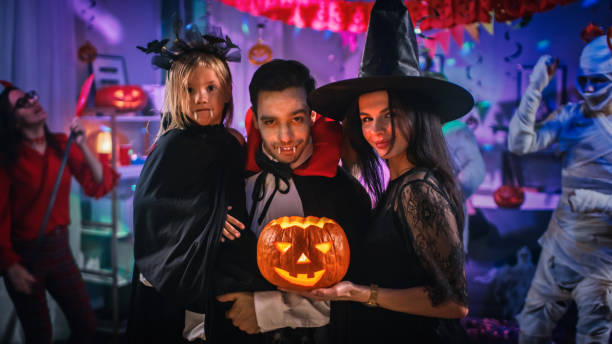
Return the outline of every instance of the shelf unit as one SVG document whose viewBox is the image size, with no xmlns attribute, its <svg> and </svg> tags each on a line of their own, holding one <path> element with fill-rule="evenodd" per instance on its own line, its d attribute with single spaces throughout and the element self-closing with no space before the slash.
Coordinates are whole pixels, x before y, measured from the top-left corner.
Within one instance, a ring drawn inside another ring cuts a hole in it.
<svg viewBox="0 0 612 344">
<path fill-rule="evenodd" d="M 100 268 L 95 269 L 84 267 L 81 270 L 84 281 L 111 288 L 111 298 L 112 320 L 108 322 L 102 321 L 99 326 L 99 330 L 113 335 L 114 342 L 118 342 L 118 335 L 125 330 L 125 324 L 121 322 L 119 311 L 119 288 L 127 286 L 132 282 L 127 278 L 119 274 L 118 259 L 118 243 L 120 239 L 130 238 L 130 231 L 119 230 L 119 200 L 116 186 L 111 192 L 111 216 L 109 222 L 89 221 L 81 221 L 82 233 L 95 237 L 106 238 L 110 237 L 110 269 Z M 113 108 L 88 108 L 84 110 L 82 121 L 109 123 L 112 144 L 110 164 L 121 174 L 121 178 L 138 178 L 143 165 L 118 166 L 118 144 L 117 125 L 121 123 L 142 123 L 148 126 L 150 122 L 160 122 L 159 116 L 143 116 L 136 113 L 119 113 Z M 145 142 L 145 146 L 149 143 Z"/>
</svg>

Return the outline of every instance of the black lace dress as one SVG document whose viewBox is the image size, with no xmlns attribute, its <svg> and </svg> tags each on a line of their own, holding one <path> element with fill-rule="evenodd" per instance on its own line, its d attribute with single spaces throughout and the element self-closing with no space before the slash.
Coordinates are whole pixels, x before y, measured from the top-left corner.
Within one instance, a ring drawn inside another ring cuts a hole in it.
<svg viewBox="0 0 612 344">
<path fill-rule="evenodd" d="M 374 215 L 373 223 L 366 235 L 361 253 L 354 263 L 359 267 L 357 283 L 367 285 L 375 283 L 381 288 L 403 289 L 414 287 L 425 287 L 434 306 L 450 300 L 467 305 L 466 282 L 464 268 L 464 255 L 456 223 L 456 214 L 444 192 L 439 189 L 433 176 L 424 169 L 416 168 L 391 181 Z M 359 303 L 353 303 L 353 312 L 351 322 L 353 341 L 387 342 L 442 343 L 458 343 L 467 342 L 467 336 L 458 319 L 444 319 L 419 316 L 378 308 L 368 307 Z"/>
</svg>

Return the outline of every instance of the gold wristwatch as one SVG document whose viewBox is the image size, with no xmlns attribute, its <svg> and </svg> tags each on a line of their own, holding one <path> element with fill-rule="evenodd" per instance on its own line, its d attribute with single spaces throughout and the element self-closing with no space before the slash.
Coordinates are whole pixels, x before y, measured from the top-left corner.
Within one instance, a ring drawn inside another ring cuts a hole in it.
<svg viewBox="0 0 612 344">
<path fill-rule="evenodd" d="M 371 284 L 370 287 L 370 296 L 367 302 L 364 302 L 364 305 L 371 307 L 377 307 L 378 305 L 377 301 L 378 291 L 378 285 L 374 284 Z"/>
</svg>

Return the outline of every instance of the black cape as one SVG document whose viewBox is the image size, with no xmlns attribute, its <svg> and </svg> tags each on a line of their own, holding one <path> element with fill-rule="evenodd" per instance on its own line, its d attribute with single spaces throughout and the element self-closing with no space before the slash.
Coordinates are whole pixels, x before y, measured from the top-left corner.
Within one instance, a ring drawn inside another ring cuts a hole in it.
<svg viewBox="0 0 612 344">
<path fill-rule="evenodd" d="M 273 289 L 259 274 L 256 262 L 256 237 L 249 231 L 243 231 L 240 238 L 220 244 L 222 229 L 227 213 L 227 206 L 232 206 L 231 214 L 244 223 L 246 217 L 243 170 L 244 156 L 240 143 L 220 125 L 204 127 L 195 125 L 184 130 L 172 129 L 159 139 L 144 166 L 139 179 L 134 197 L 134 249 L 135 265 L 130 320 L 133 325 L 131 331 L 144 341 L 145 332 L 159 332 L 150 339 L 160 343 L 164 334 L 176 341 L 180 340 L 185 310 L 206 314 L 206 335 L 210 343 L 221 335 L 215 332 L 223 326 L 216 322 L 226 322 L 214 296 L 229 292 Z M 151 312 L 168 319 L 147 324 L 143 319 L 151 318 Z M 155 288 L 146 287 L 138 281 L 140 272 Z"/>
</svg>

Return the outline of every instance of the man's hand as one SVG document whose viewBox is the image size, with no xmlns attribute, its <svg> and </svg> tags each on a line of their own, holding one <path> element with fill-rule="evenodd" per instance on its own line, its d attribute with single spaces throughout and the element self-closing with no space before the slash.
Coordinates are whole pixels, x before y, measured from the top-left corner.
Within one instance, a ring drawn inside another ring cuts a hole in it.
<svg viewBox="0 0 612 344">
<path fill-rule="evenodd" d="M 32 284 L 36 282 L 36 280 L 20 263 L 16 263 L 7 268 L 7 276 L 10 282 L 15 289 L 19 292 L 26 294 L 31 294 L 32 288 Z"/>
<path fill-rule="evenodd" d="M 249 334 L 259 333 L 260 329 L 257 323 L 254 301 L 254 296 L 252 292 L 238 292 L 234 293 L 230 293 L 218 296 L 217 300 L 221 302 L 234 302 L 232 308 L 226 313 L 226 317 L 232 320 L 234 326 Z"/>
<path fill-rule="evenodd" d="M 225 242 L 227 240 L 233 240 L 236 238 L 240 237 L 240 232 L 237 228 L 242 230 L 246 227 L 240 221 L 232 216 L 228 213 L 225 221 L 222 233 L 221 242 Z M 228 211 L 233 208 L 229 205 Z"/>
</svg>

